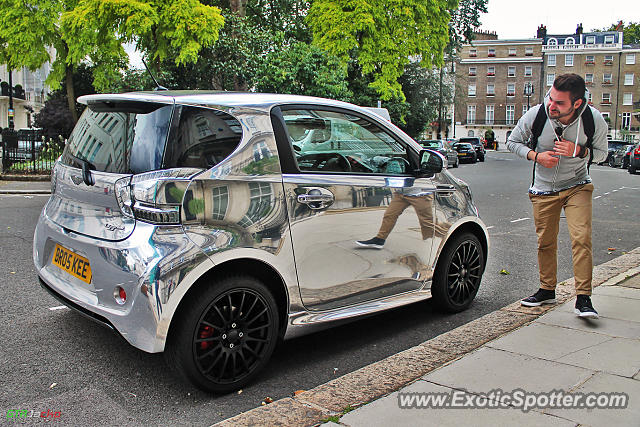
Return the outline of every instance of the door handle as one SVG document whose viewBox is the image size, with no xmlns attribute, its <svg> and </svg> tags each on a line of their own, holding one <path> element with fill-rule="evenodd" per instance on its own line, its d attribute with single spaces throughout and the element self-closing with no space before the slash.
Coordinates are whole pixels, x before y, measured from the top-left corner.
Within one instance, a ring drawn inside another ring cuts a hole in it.
<svg viewBox="0 0 640 427">
<path fill-rule="evenodd" d="M 308 205 L 310 209 L 316 210 L 325 208 L 333 204 L 335 200 L 334 195 L 328 190 L 324 188 L 309 188 L 305 194 L 299 194 L 296 199 L 297 199 L 298 203 L 302 203 Z"/>
</svg>

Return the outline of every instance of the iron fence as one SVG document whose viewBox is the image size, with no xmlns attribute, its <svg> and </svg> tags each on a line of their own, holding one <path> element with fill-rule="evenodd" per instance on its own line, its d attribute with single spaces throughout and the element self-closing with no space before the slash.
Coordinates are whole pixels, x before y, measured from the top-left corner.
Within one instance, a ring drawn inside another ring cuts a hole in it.
<svg viewBox="0 0 640 427">
<path fill-rule="evenodd" d="M 56 160 L 62 153 L 64 146 L 64 141 L 60 141 L 52 140 L 46 141 L 41 131 L 29 129 L 17 131 L 5 128 L 2 132 L 2 160 L 4 173 L 19 174 L 45 174 L 50 173 Z"/>
</svg>

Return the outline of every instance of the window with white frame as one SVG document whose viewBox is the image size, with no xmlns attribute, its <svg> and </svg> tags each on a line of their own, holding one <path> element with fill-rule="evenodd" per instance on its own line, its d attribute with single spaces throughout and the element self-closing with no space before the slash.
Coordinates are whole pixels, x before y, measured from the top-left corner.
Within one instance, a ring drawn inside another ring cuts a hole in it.
<svg viewBox="0 0 640 427">
<path fill-rule="evenodd" d="M 468 87 L 468 96 L 476 96 L 476 84 L 469 84 Z"/>
<path fill-rule="evenodd" d="M 488 48 L 488 56 L 491 57 L 495 57 L 495 48 Z"/>
<path fill-rule="evenodd" d="M 595 62 L 595 56 L 593 55 L 586 55 L 585 62 L 585 64 L 594 64 Z"/>
<path fill-rule="evenodd" d="M 516 67 L 514 66 L 509 66 L 508 69 L 508 77 L 515 77 L 516 73 Z"/>
<path fill-rule="evenodd" d="M 509 56 L 516 56 L 516 48 L 510 47 L 509 50 Z"/>
<path fill-rule="evenodd" d="M 525 66 L 524 75 L 525 77 L 529 77 L 532 76 L 532 66 Z"/>
<path fill-rule="evenodd" d="M 474 124 L 476 120 L 476 105 L 468 105 L 467 112 L 467 123 L 472 124 Z"/>
<path fill-rule="evenodd" d="M 587 36 L 586 39 L 586 44 L 590 45 L 595 44 L 595 36 Z"/>
<path fill-rule="evenodd" d="M 515 83 L 508 83 L 507 86 L 507 96 L 515 96 Z"/>
<path fill-rule="evenodd" d="M 553 38 L 550 38 L 547 43 L 550 46 L 554 46 L 558 45 L 558 43 L 557 39 Z"/>
<path fill-rule="evenodd" d="M 608 112 L 601 112 L 602 117 L 606 120 L 608 118 L 610 118 L 610 113 Z"/>
<path fill-rule="evenodd" d="M 533 47 L 525 47 L 525 55 L 528 56 L 532 56 L 533 54 Z"/>
<path fill-rule="evenodd" d="M 632 93 L 624 93 L 623 96 L 623 105 L 632 105 L 633 103 L 633 98 Z"/>
<path fill-rule="evenodd" d="M 477 55 L 477 49 L 475 48 L 470 48 L 469 52 L 469 56 L 472 57 L 476 57 Z"/>
<path fill-rule="evenodd" d="M 610 104 L 611 102 L 611 94 L 609 93 L 603 93 L 602 96 L 602 104 Z"/>
<path fill-rule="evenodd" d="M 569 38 L 566 38 L 564 44 L 567 45 L 573 45 L 575 44 L 575 40 L 571 37 L 567 37 Z"/>
<path fill-rule="evenodd" d="M 612 65 L 613 63 L 613 55 L 605 55 L 603 61 L 604 64 L 607 65 Z"/>
<path fill-rule="evenodd" d="M 634 83 L 634 74 L 632 73 L 625 73 L 624 85 L 633 85 Z"/>
<path fill-rule="evenodd" d="M 487 69 L 487 76 L 495 76 L 495 66 L 488 66 Z"/>
<path fill-rule="evenodd" d="M 488 85 L 487 83 L 487 96 L 494 96 L 495 94 L 495 86 L 493 83 L 489 83 Z"/>
<path fill-rule="evenodd" d="M 477 67 L 473 66 L 475 67 L 469 67 L 469 76 L 476 76 L 477 71 Z"/>
<path fill-rule="evenodd" d="M 626 64 L 629 65 L 634 65 L 635 63 L 635 54 L 626 54 Z"/>
<path fill-rule="evenodd" d="M 493 124 L 494 120 L 494 114 L 495 106 L 493 105 L 486 105 L 485 125 L 486 124 Z"/>
<path fill-rule="evenodd" d="M 526 114 L 526 113 L 528 110 L 529 109 L 527 105 L 523 105 L 522 108 L 522 115 Z"/>
<path fill-rule="evenodd" d="M 547 65 L 550 66 L 555 66 L 556 64 L 556 56 L 555 54 L 551 54 L 547 56 Z"/>
<path fill-rule="evenodd" d="M 604 43 L 607 44 L 613 44 L 614 42 L 614 36 L 612 35 L 605 35 L 604 39 Z"/>
<path fill-rule="evenodd" d="M 555 73 L 551 73 L 547 74 L 547 86 L 552 86 L 555 79 Z"/>
<path fill-rule="evenodd" d="M 630 126 L 631 118 L 631 113 L 629 112 L 625 112 L 623 113 L 622 114 L 622 128 L 626 128 L 627 130 Z"/>
<path fill-rule="evenodd" d="M 587 100 L 588 104 L 592 104 L 593 102 L 593 95 L 590 91 L 588 94 Z"/>
<path fill-rule="evenodd" d="M 513 124 L 515 119 L 515 105 L 511 104 L 507 104 L 509 105 L 506 105 L 506 124 Z"/>
<path fill-rule="evenodd" d="M 573 54 L 566 54 L 565 57 L 565 66 L 573 66 L 573 62 L 574 56 Z"/>
<path fill-rule="evenodd" d="M 612 84 L 612 73 L 604 73 L 603 76 L 603 84 Z"/>
<path fill-rule="evenodd" d="M 594 79 L 594 74 L 592 73 L 586 73 L 585 76 L 585 83 L 590 84 L 588 83 L 593 83 Z"/>
</svg>

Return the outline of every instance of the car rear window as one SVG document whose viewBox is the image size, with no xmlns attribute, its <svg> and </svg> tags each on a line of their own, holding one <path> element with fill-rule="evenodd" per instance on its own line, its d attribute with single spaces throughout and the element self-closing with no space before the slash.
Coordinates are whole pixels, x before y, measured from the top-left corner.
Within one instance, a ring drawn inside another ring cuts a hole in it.
<svg viewBox="0 0 640 427">
<path fill-rule="evenodd" d="M 79 167 L 85 162 L 89 162 L 91 169 L 113 173 L 130 173 L 135 174 L 168 168 L 183 167 L 209 168 L 214 166 L 232 153 L 241 141 L 242 130 L 238 121 L 228 114 L 214 109 L 199 107 L 138 102 L 113 103 L 109 101 L 103 101 L 90 104 L 81 117 L 73 131 L 65 148 L 62 158 L 64 164 Z"/>
</svg>

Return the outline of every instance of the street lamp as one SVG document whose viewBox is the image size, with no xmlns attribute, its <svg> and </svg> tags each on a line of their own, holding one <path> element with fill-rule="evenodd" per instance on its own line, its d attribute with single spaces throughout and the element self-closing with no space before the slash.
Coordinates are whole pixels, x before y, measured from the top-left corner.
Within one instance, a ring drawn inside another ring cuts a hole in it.
<svg viewBox="0 0 640 427">
<path fill-rule="evenodd" d="M 524 88 L 524 95 L 527 96 L 527 111 L 529 110 L 530 106 L 530 96 L 532 96 L 534 92 L 534 87 L 531 82 L 526 82 Z"/>
</svg>

